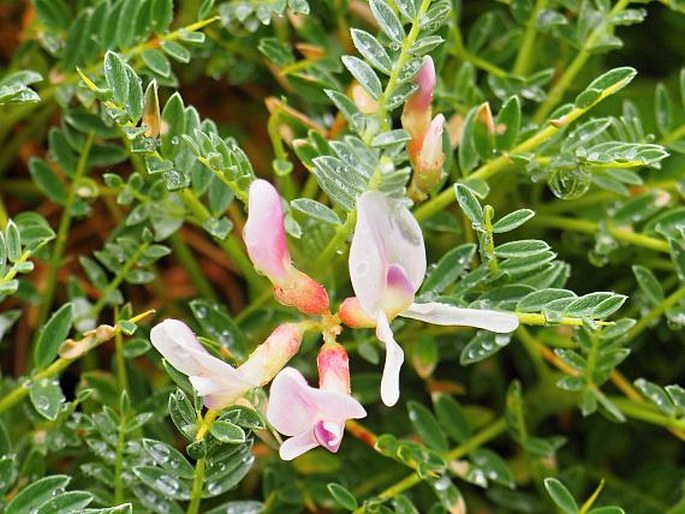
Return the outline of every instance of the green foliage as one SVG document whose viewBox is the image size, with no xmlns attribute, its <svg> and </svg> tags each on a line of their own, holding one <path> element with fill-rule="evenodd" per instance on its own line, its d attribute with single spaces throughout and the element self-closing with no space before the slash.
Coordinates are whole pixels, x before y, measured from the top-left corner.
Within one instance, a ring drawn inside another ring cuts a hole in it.
<svg viewBox="0 0 685 514">
<path fill-rule="evenodd" d="M 685 432 L 685 398 L 679 354 L 685 322 L 685 214 L 682 171 L 685 148 L 685 70 L 659 68 L 660 58 L 679 63 L 683 45 L 655 33 L 677 34 L 683 26 L 683 2 L 642 3 L 604 0 L 476 2 L 373 0 L 369 2 L 106 0 L 35 0 L 13 10 L 31 9 L 34 17 L 6 49 L 1 81 L 0 159 L 0 509 L 7 513 L 291 513 L 317 510 L 408 514 L 476 511 L 604 514 L 677 512 L 683 503 L 678 441 Z M 303 370 L 313 384 L 318 342 L 337 338 L 349 352 L 353 394 L 363 402 L 369 416 L 349 425 L 339 453 L 332 457 L 319 448 L 288 464 L 275 457 L 281 440 L 266 418 L 266 392 L 259 387 L 220 412 L 205 409 L 187 377 L 153 352 L 142 316 L 148 309 L 189 322 L 210 355 L 239 367 L 279 322 L 310 322 L 300 353 L 287 364 Z M 377 405 L 381 352 L 373 330 L 343 328 L 335 311 L 351 291 L 345 259 L 356 218 L 357 197 L 370 189 L 410 200 L 426 241 L 428 268 L 415 300 L 515 315 L 521 327 L 509 334 L 396 319 L 391 328 L 406 352 L 400 405 L 390 410 Z M 289 251 L 296 267 L 327 287 L 332 315 L 310 319 L 276 302 L 248 259 L 241 237 L 251 182 L 269 171 L 283 198 Z M 417 89 L 415 78 L 427 54 L 433 57 L 438 78 L 429 115 L 445 114 L 443 177 L 424 199 L 411 189 L 412 164 L 423 141 L 403 123 L 404 104 Z M 639 47 L 653 47 L 649 58 L 640 57 Z"/>
</svg>

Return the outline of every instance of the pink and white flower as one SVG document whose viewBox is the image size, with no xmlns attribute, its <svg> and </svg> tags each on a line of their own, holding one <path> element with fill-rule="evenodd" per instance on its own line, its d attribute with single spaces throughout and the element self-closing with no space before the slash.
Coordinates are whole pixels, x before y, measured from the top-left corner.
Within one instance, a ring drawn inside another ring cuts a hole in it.
<svg viewBox="0 0 685 514">
<path fill-rule="evenodd" d="M 281 433 L 290 437 L 281 444 L 279 454 L 283 460 L 291 460 L 317 446 L 321 446 L 334 453 L 338 451 L 342 440 L 346 420 L 366 417 L 366 412 L 359 402 L 350 395 L 348 356 L 345 349 L 337 343 L 324 345 L 317 359 L 320 381 L 320 388 L 310 387 L 300 372 L 290 367 L 283 369 L 272 382 L 269 402 L 266 415 L 273 427 Z"/>
<path fill-rule="evenodd" d="M 257 270 L 268 278 L 273 283 L 274 295 L 281 304 L 295 307 L 306 314 L 319 315 L 329 311 L 329 300 L 325 287 L 293 266 L 287 245 L 283 211 L 280 195 L 270 183 L 258 178 L 250 186 L 248 202 L 248 218 L 244 228 L 243 236 L 249 256 Z"/>
<path fill-rule="evenodd" d="M 415 295 L 423 281 L 426 269 L 426 257 L 423 237 L 419 224 L 409 210 L 405 199 L 395 199 L 377 191 L 363 193 L 357 200 L 358 214 L 356 226 L 350 249 L 349 266 L 351 281 L 356 297 L 345 299 L 339 311 L 340 319 L 347 325 L 353 327 L 375 327 L 377 338 L 385 344 L 386 357 L 381 384 L 381 399 L 388 406 L 394 405 L 399 398 L 399 372 L 404 359 L 404 353 L 394 338 L 389 324 L 397 315 L 440 325 L 462 325 L 484 329 L 499 333 L 507 333 L 516 329 L 519 323 L 517 315 L 487 310 L 461 308 L 437 302 L 414 303 Z"/>
<path fill-rule="evenodd" d="M 153 345 L 172 366 L 187 376 L 193 387 L 202 398 L 207 408 L 220 409 L 232 404 L 253 388 L 265 385 L 277 374 L 298 351 L 302 340 L 303 330 L 299 324 L 285 323 L 276 328 L 263 344 L 258 346 L 243 364 L 237 368 L 212 355 L 204 348 L 190 328 L 184 322 L 174 319 L 167 319 L 152 328 L 150 338 Z"/>
</svg>

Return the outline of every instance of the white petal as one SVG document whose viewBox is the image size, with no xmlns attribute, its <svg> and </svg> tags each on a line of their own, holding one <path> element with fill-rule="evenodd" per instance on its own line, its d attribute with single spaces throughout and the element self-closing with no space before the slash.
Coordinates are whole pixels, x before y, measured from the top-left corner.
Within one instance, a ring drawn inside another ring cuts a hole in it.
<svg viewBox="0 0 685 514">
<path fill-rule="evenodd" d="M 380 308 L 385 290 L 388 267 L 393 264 L 401 265 L 416 292 L 424 278 L 426 267 L 426 260 L 423 236 L 419 225 L 403 201 L 391 198 L 379 191 L 368 191 L 358 198 L 358 216 L 350 251 L 349 268 L 353 287 L 363 309 L 370 317 L 375 317 Z"/>
<path fill-rule="evenodd" d="M 365 417 L 367 413 L 361 404 L 353 397 L 347 394 L 336 391 L 330 391 L 318 389 L 313 389 L 312 396 L 316 403 L 317 410 L 321 418 L 329 420 L 338 420 L 342 422 L 348 419 L 359 419 Z"/>
<path fill-rule="evenodd" d="M 280 448 L 279 453 L 282 460 L 289 461 L 301 455 L 307 451 L 319 445 L 319 444 L 314 435 L 313 428 L 310 428 L 309 430 L 300 434 L 290 438 L 283 442 Z"/>
<path fill-rule="evenodd" d="M 228 364 L 211 356 L 201 344 L 190 328 L 183 322 L 173 319 L 168 319 L 152 328 L 150 335 L 150 339 L 153 345 L 172 366 L 186 375 L 204 375 L 208 365 L 217 370 L 222 366 L 231 368 Z"/>
<path fill-rule="evenodd" d="M 439 325 L 459 325 L 473 327 L 487 330 L 498 333 L 509 333 L 516 329 L 520 323 L 518 317 L 512 314 L 489 310 L 462 308 L 437 302 L 415 303 L 408 309 L 400 314 L 401 316 Z"/>
<path fill-rule="evenodd" d="M 381 383 L 381 398 L 384 404 L 388 406 L 392 406 L 396 404 L 399 398 L 399 380 L 400 370 L 404 360 L 404 354 L 402 349 L 395 340 L 388 321 L 384 313 L 379 313 L 377 320 L 376 335 L 385 345 L 386 349 L 386 356 Z"/>
<path fill-rule="evenodd" d="M 287 367 L 277 374 L 271 385 L 270 394 L 266 415 L 268 420 L 278 432 L 291 437 L 306 431 L 311 431 L 316 420 L 317 412 L 317 406 L 312 394 L 313 388 L 309 386 L 300 372 L 293 368 Z"/>
</svg>

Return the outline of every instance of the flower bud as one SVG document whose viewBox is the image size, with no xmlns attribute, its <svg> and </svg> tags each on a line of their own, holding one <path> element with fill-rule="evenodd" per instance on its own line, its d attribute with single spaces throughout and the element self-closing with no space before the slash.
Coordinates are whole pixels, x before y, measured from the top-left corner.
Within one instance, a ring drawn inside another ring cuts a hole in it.
<svg viewBox="0 0 685 514">
<path fill-rule="evenodd" d="M 243 235 L 249 256 L 257 270 L 267 276 L 271 282 L 275 283 L 285 279 L 291 266 L 291 258 L 287 246 L 283 212 L 280 196 L 274 187 L 267 181 L 259 179 L 254 181 L 250 187 L 248 200 L 249 214 L 244 229 Z"/>
<path fill-rule="evenodd" d="M 445 119 L 443 115 L 439 114 L 431 122 L 418 150 L 417 154 L 412 155 L 410 148 L 410 159 L 414 167 L 414 173 L 412 179 L 412 189 L 424 193 L 428 192 L 438 185 L 443 176 L 443 166 L 445 159 L 445 154 L 442 149 L 443 132 L 445 123 Z"/>
<path fill-rule="evenodd" d="M 274 187 L 267 181 L 259 179 L 253 182 L 249 191 L 249 213 L 243 235 L 249 256 L 257 270 L 267 276 L 274 286 L 274 296 L 283 305 L 295 307 L 306 314 L 319 315 L 328 312 L 329 304 L 328 296 L 324 287 L 316 281 L 293 266 L 287 246 L 283 212 L 280 196 Z"/>
<path fill-rule="evenodd" d="M 265 341 L 254 350 L 247 359 L 238 369 L 242 377 L 256 386 L 262 386 L 270 382 L 275 376 L 299 350 L 302 340 L 304 329 L 300 324 L 292 323 L 285 323 L 278 326 Z"/>
<path fill-rule="evenodd" d="M 280 283 L 274 284 L 274 296 L 281 304 L 294 307 L 306 314 L 313 315 L 321 315 L 329 311 L 329 300 L 326 289 L 319 283 L 304 273 L 291 266 L 286 279 Z"/>
<path fill-rule="evenodd" d="M 431 106 L 436 80 L 435 68 L 431 56 L 426 56 L 421 67 L 414 80 L 418 87 L 417 91 L 413 93 L 405 103 L 402 115 L 402 127 L 409 132 L 413 139 L 421 140 L 430 123 L 431 115 Z"/>
<path fill-rule="evenodd" d="M 317 357 L 317 365 L 319 376 L 319 387 L 321 390 L 334 391 L 346 394 L 350 394 L 351 390 L 350 383 L 349 358 L 346 350 L 340 343 L 328 343 L 322 347 Z"/>
<path fill-rule="evenodd" d="M 347 297 L 342 303 L 339 309 L 338 315 L 342 323 L 351 328 L 374 328 L 376 325 L 376 320 L 367 315 L 363 309 L 358 298 L 356 297 Z"/>
</svg>

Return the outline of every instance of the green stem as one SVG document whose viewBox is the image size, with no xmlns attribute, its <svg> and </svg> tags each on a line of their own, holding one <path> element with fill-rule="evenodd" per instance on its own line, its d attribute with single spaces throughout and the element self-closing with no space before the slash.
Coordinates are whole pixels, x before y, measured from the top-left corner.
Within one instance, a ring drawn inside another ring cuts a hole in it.
<svg viewBox="0 0 685 514">
<path fill-rule="evenodd" d="M 486 180 L 496 175 L 513 164 L 512 155 L 530 152 L 544 143 L 559 132 L 563 128 L 569 125 L 582 116 L 604 99 L 613 94 L 623 86 L 619 83 L 605 89 L 599 97 L 590 105 L 586 107 L 575 107 L 567 114 L 551 123 L 532 136 L 515 147 L 508 153 L 501 155 L 495 159 L 482 165 L 466 178 Z M 425 220 L 452 204 L 456 199 L 453 188 L 449 187 L 427 202 L 418 207 L 414 212 L 415 217 L 420 221 Z"/>
<path fill-rule="evenodd" d="M 204 457 L 197 460 L 193 477 L 193 482 L 191 494 L 191 500 L 187 510 L 187 514 L 198 514 L 200 505 L 202 498 L 203 487 L 205 472 L 205 465 L 206 461 Z"/>
<path fill-rule="evenodd" d="M 685 286 L 682 286 L 666 298 L 648 313 L 640 318 L 640 319 L 633 327 L 628 334 L 628 340 L 633 340 L 669 309 L 679 303 L 685 296 Z"/>
<path fill-rule="evenodd" d="M 212 286 L 205 276 L 194 255 L 178 232 L 170 237 L 169 241 L 175 257 L 183 267 L 200 295 L 214 302 L 219 300 Z"/>
<path fill-rule="evenodd" d="M 347 240 L 352 232 L 356 223 L 357 215 L 356 211 L 351 211 L 348 214 L 344 224 L 337 227 L 336 232 L 322 252 L 314 262 L 312 269 L 318 271 L 325 266 L 330 269 L 329 264 L 340 248 Z"/>
<path fill-rule="evenodd" d="M 591 55 L 591 48 L 604 34 L 607 29 L 606 22 L 601 22 L 585 40 L 581 49 L 561 77 L 552 88 L 546 101 L 538 108 L 533 117 L 533 121 L 539 124 L 543 122 L 552 111 L 559 103 L 577 75 L 584 68 L 587 61 Z M 616 16 L 627 7 L 632 0 L 619 0 L 607 15 L 607 19 Z"/>
<path fill-rule="evenodd" d="M 115 504 L 120 504 L 124 502 L 124 486 L 122 478 L 124 459 L 125 435 L 126 437 L 127 414 L 122 412 L 118 432 L 116 451 L 116 457 L 114 475 L 114 500 Z"/>
<path fill-rule="evenodd" d="M 685 137 L 685 124 L 684 124 L 670 132 L 669 134 L 665 135 L 661 142 L 664 145 L 668 145 Z"/>
<path fill-rule="evenodd" d="M 96 337 L 87 350 L 76 357 L 70 358 L 60 357 L 51 364 L 31 377 L 32 381 L 39 381 L 45 378 L 50 378 L 58 374 L 69 366 L 73 362 L 77 360 L 94 348 L 107 341 L 121 331 L 120 326 L 116 326 L 109 337 L 99 339 Z M 4 396 L 0 401 L 0 413 L 10 408 L 29 394 L 29 389 L 26 385 L 21 384 Z M 150 310 L 129 319 L 129 322 L 136 323 L 153 312 L 155 310 Z"/>
<path fill-rule="evenodd" d="M 507 428 L 506 420 L 501 418 L 484 429 L 463 444 L 449 451 L 445 456 L 445 460 L 449 462 L 460 458 L 467 455 L 481 446 L 505 432 Z M 413 473 L 381 492 L 377 498 L 382 501 L 386 501 L 393 498 L 420 483 L 422 479 L 417 473 Z M 367 512 L 366 507 L 362 506 L 352 514 L 362 514 Z"/>
<path fill-rule="evenodd" d="M 143 242 L 126 262 L 116 275 L 103 291 L 102 290 L 101 296 L 94 306 L 90 310 L 89 315 L 93 318 L 97 318 L 102 309 L 107 305 L 110 296 L 123 282 L 128 274 L 143 256 L 149 247 L 149 243 Z"/>
<path fill-rule="evenodd" d="M 611 397 L 610 401 L 620 409 L 622 413 L 628 417 L 640 420 L 661 427 L 680 430 L 685 430 L 685 419 L 669 417 L 663 414 L 654 407 L 644 402 L 636 402 L 623 397 Z"/>
<path fill-rule="evenodd" d="M 401 47 L 399 56 L 396 63 L 393 67 L 385 89 L 378 102 L 378 111 L 380 118 L 383 132 L 390 129 L 390 120 L 388 119 L 387 104 L 394 94 L 397 87 L 400 73 L 404 68 L 407 62 L 412 55 L 409 51 L 416 41 L 420 31 L 420 22 L 431 4 L 431 0 L 423 0 L 414 19 L 410 30 L 403 42 Z"/>
<path fill-rule="evenodd" d="M 124 343 L 122 334 L 120 332 L 115 335 L 115 355 L 117 370 L 117 375 L 120 391 L 124 392 L 128 392 L 129 388 L 128 373 L 127 375 L 126 361 L 123 350 Z"/>
<path fill-rule="evenodd" d="M 206 458 L 199 458 L 196 462 L 193 479 L 190 502 L 187 509 L 186 514 L 198 514 L 202 498 L 205 475 Z M 213 409 L 208 409 L 201 423 L 195 438 L 196 442 L 202 440 L 209 432 L 218 412 Z"/>
<path fill-rule="evenodd" d="M 476 67 L 481 69 L 495 76 L 504 78 L 509 75 L 505 70 L 490 62 L 476 55 L 471 53 L 464 47 L 462 34 L 457 19 L 455 19 L 451 30 L 453 45 L 448 45 L 446 49 L 449 54 L 463 61 L 468 62 Z"/>
<path fill-rule="evenodd" d="M 52 306 L 56 289 L 58 272 L 61 267 L 63 257 L 72 220 L 71 213 L 74 204 L 77 199 L 78 182 L 85 176 L 88 168 L 88 163 L 89 155 L 95 138 L 95 134 L 92 130 L 87 137 L 78 162 L 69 190 L 67 198 L 59 225 L 54 246 L 49 263 L 49 269 L 46 286 L 42 296 L 43 296 L 40 315 L 36 326 L 42 326 L 45 322 Z"/>
<path fill-rule="evenodd" d="M 225 239 L 217 241 L 219 245 L 227 254 L 237 266 L 241 274 L 252 291 L 256 292 L 260 291 L 263 287 L 264 282 L 254 269 L 249 259 L 245 254 L 242 248 L 233 234 L 229 234 Z M 196 219 L 200 225 L 212 217 L 209 211 L 202 203 L 194 192 L 189 189 L 184 189 L 178 193 L 184 203 Z"/>
<path fill-rule="evenodd" d="M 41 90 L 38 92 L 41 99 L 40 103 L 20 105 L 3 117 L 0 127 L 0 141 L 4 141 L 7 134 L 14 124 L 30 115 L 36 108 L 52 100 L 61 86 L 75 83 L 80 80 L 80 74 L 71 72 L 65 74 L 64 78 L 60 83 L 54 84 Z M 215 16 L 202 20 L 180 28 L 166 35 L 156 36 L 149 40 L 127 49 L 124 49 L 119 52 L 125 57 L 132 57 L 137 55 L 148 49 L 157 47 L 161 41 L 172 41 L 183 38 L 188 32 L 194 32 L 198 31 L 220 19 L 220 16 Z M 102 68 L 101 59 L 99 59 L 94 63 L 81 71 L 86 74 L 95 72 Z"/>
<path fill-rule="evenodd" d="M 514 75 L 525 76 L 529 74 L 533 63 L 531 58 L 535 47 L 535 40 L 537 33 L 537 21 L 539 13 L 547 7 L 548 0 L 537 0 L 535 5 L 528 20 L 526 27 L 519 49 L 513 70 Z"/>
<path fill-rule="evenodd" d="M 545 383 L 549 383 L 551 382 L 549 369 L 545 364 L 544 360 L 540 354 L 537 343 L 534 337 L 526 327 L 521 325 L 517 330 L 516 334 L 533 364 L 537 374 L 541 381 Z"/>
<path fill-rule="evenodd" d="M 559 216 L 550 216 L 540 215 L 532 218 L 531 223 L 539 226 L 555 228 L 590 234 L 597 234 L 600 228 L 600 224 L 592 221 L 570 218 Z M 621 242 L 627 243 L 665 253 L 670 253 L 669 245 L 666 241 L 609 225 L 607 229 L 610 235 Z"/>
<path fill-rule="evenodd" d="M 280 108 L 270 115 L 267 124 L 267 130 L 274 152 L 274 158 L 279 161 L 288 162 L 288 156 L 281 138 L 280 129 Z M 292 200 L 296 195 L 296 189 L 291 172 L 284 174 L 277 173 L 274 165 L 274 175 L 279 187 L 279 189 L 286 200 Z"/>
</svg>

